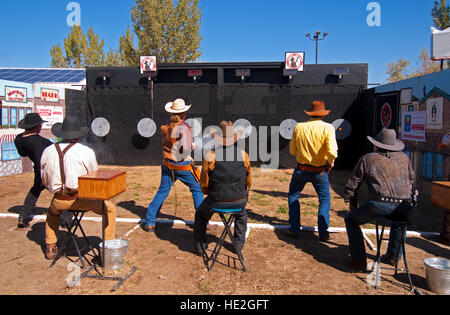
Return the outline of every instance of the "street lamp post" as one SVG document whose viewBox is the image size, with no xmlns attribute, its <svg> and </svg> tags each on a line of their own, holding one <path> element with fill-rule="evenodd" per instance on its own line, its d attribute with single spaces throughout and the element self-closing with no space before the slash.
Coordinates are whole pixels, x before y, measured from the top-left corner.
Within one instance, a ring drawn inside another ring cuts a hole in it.
<svg viewBox="0 0 450 315">
<path fill-rule="evenodd" d="M 323 33 L 322 38 L 320 38 L 321 32 L 319 31 L 318 30 L 312 38 L 310 33 L 306 34 L 306 38 L 307 37 L 311 40 L 316 41 L 316 64 L 318 64 L 318 43 L 320 40 L 324 40 L 327 35 L 328 37 L 328 33 L 327 32 Z"/>
</svg>

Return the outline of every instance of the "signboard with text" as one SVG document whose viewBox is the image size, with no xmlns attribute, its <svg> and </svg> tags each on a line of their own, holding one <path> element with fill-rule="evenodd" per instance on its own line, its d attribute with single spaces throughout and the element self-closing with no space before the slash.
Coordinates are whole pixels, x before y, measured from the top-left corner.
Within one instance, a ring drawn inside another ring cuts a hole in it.
<svg viewBox="0 0 450 315">
<path fill-rule="evenodd" d="M 157 71 L 157 65 L 156 56 L 141 56 L 140 59 L 140 64 L 141 74 L 147 73 L 149 72 L 153 72 Z"/>
<path fill-rule="evenodd" d="M 403 114 L 402 122 L 402 139 L 405 140 L 424 142 L 426 141 L 426 132 L 427 112 L 409 112 Z"/>
<path fill-rule="evenodd" d="M 59 94 L 59 90 L 56 89 L 42 88 L 41 89 L 40 95 L 41 101 L 45 102 L 58 103 L 60 99 Z"/>
<path fill-rule="evenodd" d="M 8 102 L 13 102 L 18 103 L 16 102 L 23 103 L 27 103 L 27 89 L 25 88 L 15 87 L 9 86 L 5 86 L 5 100 Z"/>
<path fill-rule="evenodd" d="M 44 121 L 48 122 L 44 123 L 42 129 L 46 130 L 51 129 L 52 126 L 56 123 L 62 123 L 64 119 L 64 117 L 63 108 L 58 106 L 36 106 L 36 112 L 41 116 Z"/>
</svg>

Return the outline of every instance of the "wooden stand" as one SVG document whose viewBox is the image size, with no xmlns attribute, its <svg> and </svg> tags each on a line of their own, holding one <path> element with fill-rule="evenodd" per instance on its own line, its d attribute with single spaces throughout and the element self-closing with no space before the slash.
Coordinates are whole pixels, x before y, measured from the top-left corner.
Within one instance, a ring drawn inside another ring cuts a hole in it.
<svg viewBox="0 0 450 315">
<path fill-rule="evenodd" d="M 450 182 L 433 182 L 432 185 L 431 198 L 431 202 L 435 205 L 440 207 L 444 210 L 444 214 L 443 231 L 441 234 L 441 240 L 443 243 L 450 244 Z"/>
<path fill-rule="evenodd" d="M 102 201 L 102 251 L 101 256 L 102 274 L 95 267 L 95 265 L 79 277 L 79 279 L 86 277 L 102 280 L 110 280 L 119 281 L 117 285 L 111 290 L 113 291 L 117 290 L 137 269 L 135 266 L 124 278 L 114 277 L 108 277 L 104 276 L 105 272 L 105 224 L 106 220 L 105 201 L 109 200 L 117 196 L 126 191 L 126 172 L 107 170 L 100 170 L 81 177 L 79 177 L 79 199 L 92 200 L 97 200 Z M 97 275 L 88 275 L 93 270 L 97 271 Z"/>
</svg>

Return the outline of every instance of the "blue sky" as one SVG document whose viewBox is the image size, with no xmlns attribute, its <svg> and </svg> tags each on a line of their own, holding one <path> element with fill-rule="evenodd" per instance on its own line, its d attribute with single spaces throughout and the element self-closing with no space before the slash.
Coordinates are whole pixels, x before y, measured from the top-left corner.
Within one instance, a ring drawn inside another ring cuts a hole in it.
<svg viewBox="0 0 450 315">
<path fill-rule="evenodd" d="M 285 51 L 306 51 L 306 64 L 315 63 L 315 43 L 306 38 L 305 33 L 313 33 L 318 30 L 329 33 L 327 39 L 319 43 L 319 63 L 369 63 L 369 83 L 383 83 L 386 79 L 385 71 L 387 63 L 394 62 L 401 58 L 409 60 L 414 67 L 423 46 L 429 51 L 432 21 L 431 12 L 435 0 L 377 0 L 381 7 L 381 27 L 371 27 L 367 26 L 367 5 L 373 0 L 279 0 L 275 1 L 255 0 L 199 0 L 203 7 L 201 56 L 199 61 L 206 62 L 283 61 Z M 52 46 L 63 41 L 69 30 L 66 20 L 69 13 L 66 9 L 69 0 L 23 0 L 21 1 L 2 1 L 2 15 L 0 22 L 2 37 L 0 44 L 0 67 L 49 67 L 51 58 L 49 52 Z M 95 32 L 105 39 L 105 50 L 117 47 L 119 39 L 131 22 L 130 10 L 135 0 L 75 0 L 81 5 L 81 24 L 85 31 L 92 26 Z"/>
</svg>

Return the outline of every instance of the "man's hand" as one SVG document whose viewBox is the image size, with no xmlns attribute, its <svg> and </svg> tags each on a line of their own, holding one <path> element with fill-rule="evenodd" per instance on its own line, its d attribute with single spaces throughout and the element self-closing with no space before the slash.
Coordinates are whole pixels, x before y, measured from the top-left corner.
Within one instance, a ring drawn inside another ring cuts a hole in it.
<svg viewBox="0 0 450 315">
<path fill-rule="evenodd" d="M 334 167 L 335 165 L 333 161 L 330 165 L 330 163 L 327 163 L 326 168 L 327 173 L 329 174 Z"/>
</svg>

